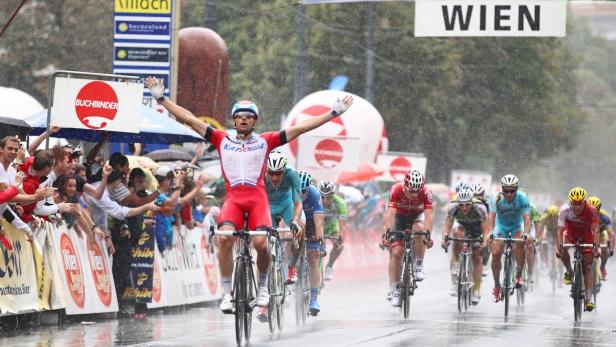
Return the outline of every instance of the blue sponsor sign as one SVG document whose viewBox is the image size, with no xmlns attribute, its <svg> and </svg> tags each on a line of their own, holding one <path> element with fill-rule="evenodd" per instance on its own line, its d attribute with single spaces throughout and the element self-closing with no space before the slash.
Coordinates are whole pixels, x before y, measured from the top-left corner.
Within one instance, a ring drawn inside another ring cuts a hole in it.
<svg viewBox="0 0 616 347">
<path fill-rule="evenodd" d="M 117 17 L 115 24 L 115 35 L 146 35 L 167 36 L 171 36 L 171 24 L 170 22 L 131 20 L 122 20 L 122 17 Z"/>
</svg>

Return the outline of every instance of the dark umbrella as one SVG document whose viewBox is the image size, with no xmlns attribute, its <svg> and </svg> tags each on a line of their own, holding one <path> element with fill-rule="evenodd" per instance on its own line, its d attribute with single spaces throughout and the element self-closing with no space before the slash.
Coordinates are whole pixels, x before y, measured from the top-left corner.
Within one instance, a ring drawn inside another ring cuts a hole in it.
<svg viewBox="0 0 616 347">
<path fill-rule="evenodd" d="M 9 136 L 13 136 L 18 135 L 20 139 L 25 139 L 32 129 L 30 125 L 24 121 L 20 119 L 11 118 L 5 117 L 0 117 L 0 139 Z"/>
</svg>

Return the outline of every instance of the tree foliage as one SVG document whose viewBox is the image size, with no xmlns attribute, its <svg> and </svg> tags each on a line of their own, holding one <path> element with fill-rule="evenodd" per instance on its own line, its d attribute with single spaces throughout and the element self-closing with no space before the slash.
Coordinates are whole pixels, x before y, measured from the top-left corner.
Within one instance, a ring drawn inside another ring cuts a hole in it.
<svg viewBox="0 0 616 347">
<path fill-rule="evenodd" d="M 499 175 L 509 171 L 515 172 L 577 144 L 578 136 L 588 115 L 576 100 L 582 87 L 604 90 L 603 85 L 579 82 L 585 77 L 601 79 L 607 87 L 615 77 L 596 76 L 578 67 L 580 59 L 570 40 L 558 38 L 416 38 L 413 34 L 414 4 L 406 2 L 375 3 L 376 26 L 374 31 L 375 61 L 374 104 L 384 118 L 389 135 L 390 150 L 426 153 L 429 181 L 447 181 L 451 168 L 484 169 Z M 87 71 L 110 72 L 112 57 L 112 2 L 83 2 L 75 0 L 55 0 L 44 2 L 33 2 L 21 12 L 13 25 L 0 41 L 0 81 L 5 85 L 25 90 L 46 104 L 48 77 L 40 72 L 49 67 Z M 229 101 L 246 98 L 256 100 L 264 115 L 260 125 L 261 130 L 277 128 L 279 116 L 292 109 L 295 61 L 298 55 L 297 2 L 290 0 L 235 0 L 217 2 L 218 33 L 226 41 L 230 54 Z M 367 19 L 368 3 L 349 3 L 306 6 L 306 92 L 311 93 L 325 88 L 333 76 L 343 74 L 351 79 L 346 91 L 362 96 L 365 90 Z M 203 1 L 182 0 L 182 27 L 204 26 L 207 5 Z M 5 8 L 14 8 L 18 0 L 6 0 Z M 579 30 L 577 26 L 570 25 L 569 34 Z M 1 13 L 0 20 L 6 20 L 8 13 Z"/>
</svg>

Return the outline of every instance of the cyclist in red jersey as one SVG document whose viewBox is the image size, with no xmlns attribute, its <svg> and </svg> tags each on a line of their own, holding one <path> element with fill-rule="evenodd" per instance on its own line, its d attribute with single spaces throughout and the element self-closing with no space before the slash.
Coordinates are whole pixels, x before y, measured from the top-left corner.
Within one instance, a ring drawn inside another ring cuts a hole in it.
<svg viewBox="0 0 616 347">
<path fill-rule="evenodd" d="M 566 268 L 564 279 L 565 284 L 571 284 L 573 276 L 569 253 L 567 249 L 561 250 L 560 243 L 576 243 L 579 238 L 582 243 L 590 244 L 592 243 L 599 244 L 599 219 L 597 210 L 586 200 L 587 194 L 585 190 L 579 187 L 574 187 L 569 193 L 569 197 L 570 203 L 562 206 L 559 212 L 557 231 L 556 256 L 561 259 Z M 584 280 L 586 292 L 585 299 L 585 305 L 587 310 L 591 311 L 595 308 L 592 300 L 593 280 L 592 270 L 593 256 L 593 248 L 584 248 L 582 261 L 584 272 Z M 599 248 L 594 248 L 595 257 L 599 257 Z"/>
<path fill-rule="evenodd" d="M 384 219 L 384 231 L 391 230 L 401 231 L 406 229 L 410 226 L 412 231 L 431 231 L 433 217 L 432 194 L 430 190 L 425 187 L 425 180 L 422 174 L 415 169 L 406 174 L 404 182 L 399 182 L 392 186 L 387 209 Z M 397 237 L 390 242 L 386 239 L 383 233 L 383 245 L 389 245 L 390 250 L 389 271 L 390 290 L 387 297 L 395 308 L 400 306 L 400 289 L 399 283 L 404 242 L 401 238 Z M 423 243 L 425 236 L 416 236 L 414 245 L 416 258 L 415 276 L 417 281 L 425 279 L 425 273 L 423 269 L 423 260 L 426 247 Z M 430 249 L 433 244 L 431 238 L 427 244 Z"/>
<path fill-rule="evenodd" d="M 253 230 L 272 226 L 268 200 L 265 190 L 264 179 L 265 166 L 270 150 L 293 140 L 303 133 L 316 128 L 345 112 L 352 105 L 353 99 L 350 95 L 336 101 L 331 110 L 278 132 L 268 132 L 257 135 L 253 131 L 260 115 L 257 106 L 249 101 L 240 101 L 233 106 L 231 114 L 238 135 L 232 136 L 223 131 L 218 130 L 199 120 L 189 111 L 164 97 L 164 84 L 154 77 L 147 77 L 146 84 L 154 98 L 181 122 L 187 124 L 216 147 L 219 153 L 223 175 L 227 191 L 227 195 L 218 220 L 219 230 L 237 230 L 244 226 L 243 213 L 248 212 L 248 229 Z M 226 313 L 232 313 L 231 294 L 233 265 L 232 250 L 235 237 L 220 237 L 219 262 L 224 294 L 220 309 Z M 257 252 L 258 284 L 257 306 L 266 307 L 270 299 L 267 289 L 267 275 L 270 259 L 268 252 L 266 237 L 253 237 L 252 242 Z"/>
</svg>

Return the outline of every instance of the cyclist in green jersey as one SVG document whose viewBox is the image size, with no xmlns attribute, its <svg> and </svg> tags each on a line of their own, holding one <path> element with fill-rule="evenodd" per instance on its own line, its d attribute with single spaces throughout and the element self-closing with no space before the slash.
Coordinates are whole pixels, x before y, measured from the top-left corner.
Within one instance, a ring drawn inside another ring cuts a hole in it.
<svg viewBox="0 0 616 347">
<path fill-rule="evenodd" d="M 324 211 L 324 232 L 325 236 L 332 239 L 333 247 L 330 253 L 328 263 L 325 269 L 324 280 L 331 280 L 333 277 L 333 265 L 340 255 L 343 249 L 343 240 L 342 235 L 348 214 L 346 201 L 341 197 L 335 193 L 335 185 L 329 181 L 322 181 L 318 187 L 322 200 Z"/>
<path fill-rule="evenodd" d="M 537 239 L 542 241 L 540 249 L 540 252 L 543 263 L 543 266 L 547 268 L 549 265 L 549 260 L 553 255 L 549 252 L 549 248 L 555 244 L 556 240 L 556 234 L 558 219 L 559 208 L 555 205 L 550 205 L 540 219 L 542 233 L 541 234 L 541 238 L 538 237 Z"/>
<path fill-rule="evenodd" d="M 486 208 L 479 199 L 474 199 L 472 190 L 467 188 L 459 191 L 456 195 L 456 199 L 450 203 L 447 212 L 447 216 L 443 231 L 442 247 L 446 250 L 450 242 L 445 240 L 445 236 L 450 234 L 455 220 L 458 226 L 453 232 L 455 238 L 479 238 L 484 242 L 479 242 L 472 244 L 472 253 L 474 286 L 471 300 L 473 304 L 477 304 L 480 300 L 480 289 L 482 273 L 482 249 L 489 236 L 490 230 L 488 222 L 488 213 Z M 460 264 L 459 256 L 464 243 L 457 241 L 454 244 L 450 266 L 452 278 L 452 287 L 451 293 L 454 297 L 457 292 L 457 277 Z"/>
<path fill-rule="evenodd" d="M 535 204 L 531 202 L 530 204 L 531 214 L 530 216 L 531 220 L 531 233 L 529 234 L 528 241 L 526 245 L 526 259 L 528 274 L 528 279 L 529 283 L 534 283 L 533 274 L 535 260 L 536 246 L 537 240 L 541 240 L 542 236 L 541 217 L 539 213 Z"/>
</svg>

